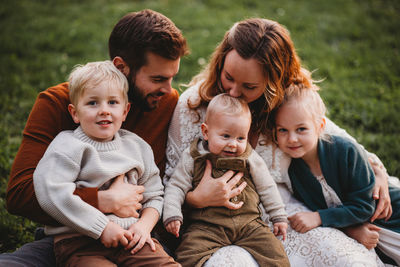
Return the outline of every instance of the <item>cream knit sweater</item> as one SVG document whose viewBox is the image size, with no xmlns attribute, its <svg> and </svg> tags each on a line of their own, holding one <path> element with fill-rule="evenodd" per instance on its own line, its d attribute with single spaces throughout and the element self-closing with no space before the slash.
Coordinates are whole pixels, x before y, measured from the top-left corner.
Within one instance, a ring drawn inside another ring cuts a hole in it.
<svg viewBox="0 0 400 267">
<path fill-rule="evenodd" d="M 120 218 L 112 214 L 106 215 L 84 201 L 78 196 L 73 194 L 76 187 L 95 187 L 103 189 L 108 188 L 113 178 L 124 173 L 126 182 L 145 186 L 142 203 L 144 209 L 150 207 L 156 209 L 161 216 L 163 204 L 163 187 L 158 169 L 154 162 L 153 153 L 150 146 L 145 141 L 135 134 L 125 130 L 119 130 L 111 142 L 98 142 L 91 139 L 79 127 L 73 131 L 63 131 L 52 141 L 36 169 L 33 177 L 36 196 L 41 207 L 50 215 L 65 226 L 60 227 L 45 226 L 46 234 L 82 233 L 96 239 L 100 236 L 110 219 L 126 229 L 138 220 L 134 218 Z"/>
</svg>

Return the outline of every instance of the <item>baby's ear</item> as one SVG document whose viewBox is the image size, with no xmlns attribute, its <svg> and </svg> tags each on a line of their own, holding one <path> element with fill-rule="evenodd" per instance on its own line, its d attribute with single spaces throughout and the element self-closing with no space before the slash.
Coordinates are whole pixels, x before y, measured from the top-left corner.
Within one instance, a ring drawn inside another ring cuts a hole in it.
<svg viewBox="0 0 400 267">
<path fill-rule="evenodd" d="M 208 127 L 206 123 L 202 123 L 201 125 L 201 129 L 204 140 L 208 140 Z"/>
<path fill-rule="evenodd" d="M 74 122 L 78 124 L 79 123 L 80 123 L 79 117 L 78 116 L 77 111 L 74 105 L 73 104 L 69 104 L 68 106 L 68 110 Z"/>
</svg>

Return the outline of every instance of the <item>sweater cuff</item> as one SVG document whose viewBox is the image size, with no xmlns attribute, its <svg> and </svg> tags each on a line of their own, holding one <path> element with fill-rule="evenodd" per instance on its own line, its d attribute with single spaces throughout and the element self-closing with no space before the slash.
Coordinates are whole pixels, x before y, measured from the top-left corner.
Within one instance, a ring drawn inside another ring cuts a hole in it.
<svg viewBox="0 0 400 267">
<path fill-rule="evenodd" d="M 284 222 L 289 223 L 289 222 L 286 216 L 277 216 L 272 219 L 271 220 L 271 221 L 273 224 L 279 222 Z"/>
<path fill-rule="evenodd" d="M 84 201 L 97 209 L 98 209 L 98 188 L 76 188 L 74 192 L 74 195 L 77 195 Z"/>
<path fill-rule="evenodd" d="M 178 216 L 175 216 L 168 218 L 165 220 L 164 220 L 163 224 L 164 222 L 164 226 L 168 225 L 170 222 L 175 221 L 180 221 L 182 225 L 183 223 L 183 218 Z"/>
</svg>

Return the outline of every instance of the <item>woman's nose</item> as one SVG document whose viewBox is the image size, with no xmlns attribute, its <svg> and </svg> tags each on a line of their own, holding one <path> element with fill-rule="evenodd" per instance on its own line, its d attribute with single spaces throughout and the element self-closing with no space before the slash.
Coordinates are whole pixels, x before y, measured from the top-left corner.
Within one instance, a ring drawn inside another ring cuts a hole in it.
<svg viewBox="0 0 400 267">
<path fill-rule="evenodd" d="M 229 95 L 233 97 L 237 98 L 241 96 L 241 92 L 240 88 L 236 85 L 233 85 L 229 90 Z"/>
</svg>

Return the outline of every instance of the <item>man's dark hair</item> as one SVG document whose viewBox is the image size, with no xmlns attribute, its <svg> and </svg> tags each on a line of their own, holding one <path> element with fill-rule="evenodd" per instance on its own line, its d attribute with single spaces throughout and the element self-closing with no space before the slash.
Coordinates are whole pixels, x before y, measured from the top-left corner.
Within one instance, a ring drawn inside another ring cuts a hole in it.
<svg viewBox="0 0 400 267">
<path fill-rule="evenodd" d="M 111 60 L 118 56 L 122 58 L 134 72 L 146 64 L 146 58 L 147 52 L 151 52 L 168 59 L 175 60 L 189 53 L 186 41 L 181 32 L 170 19 L 160 13 L 147 9 L 137 12 L 127 13 L 114 27 L 109 39 L 109 53 Z"/>
</svg>

